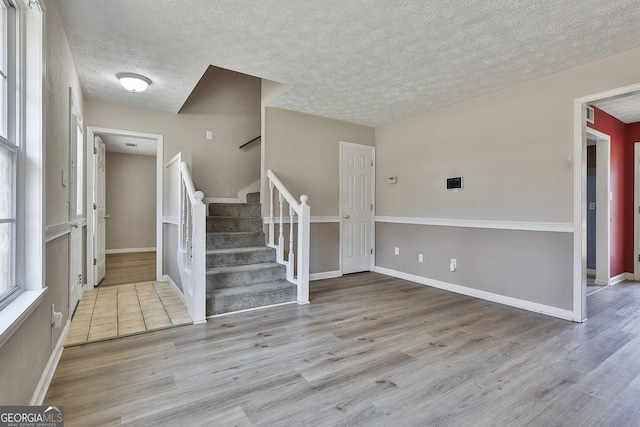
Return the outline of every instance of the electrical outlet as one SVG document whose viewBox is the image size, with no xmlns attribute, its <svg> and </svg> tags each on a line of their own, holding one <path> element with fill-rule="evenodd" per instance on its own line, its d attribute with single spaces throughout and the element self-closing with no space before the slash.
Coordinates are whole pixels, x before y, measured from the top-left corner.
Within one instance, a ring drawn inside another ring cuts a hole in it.
<svg viewBox="0 0 640 427">
<path fill-rule="evenodd" d="M 206 131 L 206 139 L 208 140 L 212 140 L 213 138 L 213 131 Z"/>
<path fill-rule="evenodd" d="M 418 257 L 418 262 L 423 263 L 424 261 L 423 254 L 419 254 Z"/>
<path fill-rule="evenodd" d="M 457 268 L 457 263 L 456 259 L 451 259 L 450 264 L 450 270 L 451 272 L 455 272 Z"/>
<path fill-rule="evenodd" d="M 395 247 L 394 252 L 395 255 L 399 255 L 399 247 Z"/>
</svg>

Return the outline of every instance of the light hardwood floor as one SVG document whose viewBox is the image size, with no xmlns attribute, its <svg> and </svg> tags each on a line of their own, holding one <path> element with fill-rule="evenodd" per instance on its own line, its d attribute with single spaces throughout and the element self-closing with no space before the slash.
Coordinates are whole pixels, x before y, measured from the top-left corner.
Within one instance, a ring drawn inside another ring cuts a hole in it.
<svg viewBox="0 0 640 427">
<path fill-rule="evenodd" d="M 98 285 L 102 287 L 123 284 L 152 281 L 156 279 L 156 252 L 136 252 L 132 253 L 106 254 L 106 265 L 105 276 Z"/>
<path fill-rule="evenodd" d="M 640 283 L 622 283 L 589 296 L 589 322 L 577 324 L 372 273 L 365 273 L 311 283 L 311 305 L 289 305 L 215 318 L 204 325 L 194 325 L 65 349 L 44 404 L 65 406 L 66 426 L 312 426 L 358 425 L 397 426 L 639 426 L 640 413 Z"/>
</svg>

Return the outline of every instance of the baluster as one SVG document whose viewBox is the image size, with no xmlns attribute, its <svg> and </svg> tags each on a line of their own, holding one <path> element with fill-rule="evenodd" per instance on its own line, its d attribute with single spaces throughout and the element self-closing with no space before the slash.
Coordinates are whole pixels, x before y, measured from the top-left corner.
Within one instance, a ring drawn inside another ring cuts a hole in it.
<svg viewBox="0 0 640 427">
<path fill-rule="evenodd" d="M 293 281 L 294 277 L 295 260 L 294 249 L 293 251 L 294 245 L 294 209 L 290 204 L 289 209 L 290 220 L 289 253 L 288 257 L 289 267 L 287 271 L 288 273 L 288 280 Z"/>
<path fill-rule="evenodd" d="M 181 190 L 182 190 L 181 194 L 182 198 L 181 203 L 182 201 L 181 212 L 181 221 L 180 226 L 181 236 L 179 244 L 180 245 L 180 249 L 185 250 L 186 228 L 186 203 L 187 205 L 186 198 L 187 192 L 186 187 L 183 180 L 181 183 Z"/>
<path fill-rule="evenodd" d="M 188 198 L 186 204 L 187 204 L 186 227 L 186 247 L 187 255 L 186 259 L 189 270 L 191 269 L 192 253 L 191 240 L 192 242 L 191 235 L 191 223 L 192 217 L 190 201 Z"/>
<path fill-rule="evenodd" d="M 279 191 L 279 227 L 278 250 L 277 252 L 278 256 L 278 261 L 283 263 L 284 259 L 284 252 L 285 248 L 284 246 L 283 227 L 283 203 L 284 199 L 283 195 Z"/>
<path fill-rule="evenodd" d="M 269 230 L 269 244 L 274 247 L 274 228 L 273 205 L 273 193 L 274 185 L 272 181 L 270 180 L 269 184 L 270 194 L 270 200 L 269 207 L 270 211 Z"/>
</svg>

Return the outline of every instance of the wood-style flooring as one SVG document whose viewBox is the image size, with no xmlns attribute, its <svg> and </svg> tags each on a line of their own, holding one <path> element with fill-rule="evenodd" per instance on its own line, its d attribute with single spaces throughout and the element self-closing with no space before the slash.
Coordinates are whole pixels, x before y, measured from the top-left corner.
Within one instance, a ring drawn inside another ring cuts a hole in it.
<svg viewBox="0 0 640 427">
<path fill-rule="evenodd" d="M 373 273 L 365 273 L 311 283 L 311 305 L 301 306 L 294 304 L 214 318 L 206 324 L 188 326 L 65 349 L 44 404 L 64 405 L 66 426 L 330 426 L 347 425 L 390 426 L 639 426 L 640 418 L 640 283 L 624 282 L 588 296 L 589 321 L 578 324 Z"/>
<path fill-rule="evenodd" d="M 131 283 L 146 282 L 156 280 L 156 251 L 152 252 L 142 252 L 128 253 L 106 254 L 106 263 L 105 276 L 98 285 L 101 287 Z"/>
</svg>

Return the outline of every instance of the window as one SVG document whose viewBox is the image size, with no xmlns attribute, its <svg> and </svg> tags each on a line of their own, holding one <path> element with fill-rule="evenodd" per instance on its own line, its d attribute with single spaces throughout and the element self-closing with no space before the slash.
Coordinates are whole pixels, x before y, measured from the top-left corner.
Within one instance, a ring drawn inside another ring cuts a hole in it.
<svg viewBox="0 0 640 427">
<path fill-rule="evenodd" d="M 8 0 L 0 0 L 0 36 L 2 41 L 0 45 L 0 77 L 2 86 L 0 92 L 0 262 L 0 308 L 13 298 L 18 291 L 17 270 L 17 203 L 19 155 L 19 147 L 16 136 L 15 121 L 17 105 L 15 99 L 15 83 L 16 79 L 15 54 L 16 25 L 15 20 L 15 10 Z"/>
</svg>

